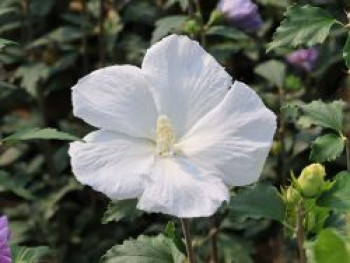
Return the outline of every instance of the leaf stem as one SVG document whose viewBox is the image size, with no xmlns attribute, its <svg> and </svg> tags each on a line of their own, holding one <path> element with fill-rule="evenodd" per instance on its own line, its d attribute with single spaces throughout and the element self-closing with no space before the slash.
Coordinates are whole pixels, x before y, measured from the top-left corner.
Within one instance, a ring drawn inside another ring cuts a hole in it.
<svg viewBox="0 0 350 263">
<path fill-rule="evenodd" d="M 302 201 L 300 201 L 297 206 L 296 210 L 297 218 L 297 227 L 296 225 L 297 242 L 299 251 L 300 263 L 307 263 L 305 250 L 304 248 L 305 236 L 305 232 L 303 224 L 304 215 L 304 211 Z"/>
<path fill-rule="evenodd" d="M 348 138 L 345 139 L 346 151 L 346 155 L 347 165 L 347 169 L 350 173 L 350 142 Z"/>
<path fill-rule="evenodd" d="M 217 239 L 218 231 L 218 223 L 215 217 L 215 214 L 212 218 L 211 216 L 211 228 L 210 233 L 212 233 L 211 236 L 211 263 L 217 263 L 219 262 L 218 255 Z"/>
<path fill-rule="evenodd" d="M 191 235 L 189 225 L 189 220 L 184 218 L 180 218 L 183 233 L 185 238 L 187 255 L 189 260 L 189 263 L 195 263 L 195 259 L 193 251 Z"/>
</svg>

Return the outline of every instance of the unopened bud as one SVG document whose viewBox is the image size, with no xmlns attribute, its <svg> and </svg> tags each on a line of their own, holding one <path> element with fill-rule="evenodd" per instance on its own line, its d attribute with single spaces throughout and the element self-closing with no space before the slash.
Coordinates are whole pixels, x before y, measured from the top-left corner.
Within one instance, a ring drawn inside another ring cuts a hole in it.
<svg viewBox="0 0 350 263">
<path fill-rule="evenodd" d="M 320 164 L 316 163 L 317 164 L 312 164 L 306 167 L 302 170 L 301 174 L 297 180 L 298 185 L 300 189 L 301 195 L 307 198 L 313 198 L 317 196 L 321 191 L 323 187 L 325 182 L 324 178 L 326 174 L 325 172 L 325 168 Z"/>
<path fill-rule="evenodd" d="M 286 192 L 286 200 L 288 203 L 295 204 L 299 202 L 301 198 L 301 196 L 299 192 L 294 188 L 291 186 L 289 187 L 288 188 Z"/>
<path fill-rule="evenodd" d="M 217 9 L 216 9 L 212 11 L 209 18 L 207 25 L 209 26 L 222 23 L 224 20 L 224 13 L 221 11 Z"/>
<path fill-rule="evenodd" d="M 191 35 L 198 35 L 201 31 L 202 29 L 200 25 L 196 20 L 192 19 L 190 19 L 184 24 L 183 29 L 184 32 Z"/>
</svg>

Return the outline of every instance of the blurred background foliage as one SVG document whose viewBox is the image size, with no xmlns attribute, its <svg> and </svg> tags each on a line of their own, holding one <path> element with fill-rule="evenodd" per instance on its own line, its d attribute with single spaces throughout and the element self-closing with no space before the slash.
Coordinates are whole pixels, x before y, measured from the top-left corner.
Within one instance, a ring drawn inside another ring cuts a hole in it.
<svg viewBox="0 0 350 263">
<path fill-rule="evenodd" d="M 281 226 L 277 223 L 283 216 L 283 207 L 269 183 L 279 186 L 287 184 L 289 171 L 294 170 L 297 174 L 309 162 L 310 144 L 322 131 L 287 107 L 288 103 L 303 104 L 316 99 L 350 101 L 350 79 L 340 51 L 345 41 L 344 29 L 334 29 L 324 44 L 317 47 L 319 54 L 315 67 L 309 71 L 294 66 L 287 62 L 286 57 L 292 50 L 283 48 L 267 53 L 266 48 L 287 7 L 288 0 L 256 0 L 264 23 L 259 32 L 245 32 L 228 21 L 211 21 L 218 1 L 212 0 L 200 1 L 202 14 L 199 19 L 190 9 L 186 0 L 0 0 L 0 37 L 19 43 L 0 48 L 0 136 L 4 137 L 21 130 L 34 127 L 52 127 L 82 137 L 93 129 L 72 116 L 70 89 L 80 78 L 93 70 L 107 65 L 122 64 L 140 65 L 146 49 L 153 43 L 170 33 L 186 34 L 201 41 L 205 48 L 221 63 L 234 78 L 248 83 L 261 95 L 267 105 L 280 116 L 279 129 L 262 177 L 266 182 L 255 187 L 253 195 L 251 187 L 237 190 L 228 209 L 224 208 L 213 219 L 193 219 L 194 246 L 205 263 L 209 261 L 210 250 L 217 249 L 211 243 L 211 236 L 217 238 L 221 262 L 247 263 L 252 262 L 293 262 L 296 247 L 293 242 L 282 242 Z M 176 235 L 165 225 L 172 219 L 163 215 L 142 213 L 134 209 L 136 203 L 132 200 L 109 204 L 107 198 L 76 182 L 70 169 L 66 141 L 34 141 L 8 144 L 0 148 L 0 212 L 10 217 L 13 243 L 31 246 L 47 245 L 54 250 L 47 262 L 83 263 L 96 262 L 113 245 L 138 235 L 163 232 L 167 235 Z M 289 1 L 302 4 L 308 3 L 325 8 L 341 21 L 346 22 L 345 10 L 350 4 L 340 0 L 316 0 L 312 1 Z M 335 174 L 345 168 L 345 157 L 341 156 L 334 162 L 325 165 L 329 174 Z M 247 200 L 253 202 L 255 207 L 246 206 Z M 256 209 L 263 210 L 267 203 L 269 208 L 256 214 Z M 265 219 L 258 218 L 261 213 L 265 213 Z M 345 133 L 350 136 L 348 126 Z"/>
</svg>

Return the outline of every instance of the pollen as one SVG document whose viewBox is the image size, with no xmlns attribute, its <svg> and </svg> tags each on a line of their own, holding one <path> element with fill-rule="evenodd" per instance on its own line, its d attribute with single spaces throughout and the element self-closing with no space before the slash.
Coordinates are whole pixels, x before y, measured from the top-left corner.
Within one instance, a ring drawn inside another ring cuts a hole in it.
<svg viewBox="0 0 350 263">
<path fill-rule="evenodd" d="M 165 115 L 160 115 L 157 120 L 157 147 L 158 155 L 161 157 L 171 157 L 175 155 L 176 153 L 174 146 L 175 140 L 175 134 L 170 119 Z"/>
</svg>

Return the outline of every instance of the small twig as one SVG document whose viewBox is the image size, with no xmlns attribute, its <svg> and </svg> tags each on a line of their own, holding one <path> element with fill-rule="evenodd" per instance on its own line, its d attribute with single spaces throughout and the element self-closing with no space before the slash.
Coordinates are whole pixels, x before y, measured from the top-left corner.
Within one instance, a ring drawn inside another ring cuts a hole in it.
<svg viewBox="0 0 350 263">
<path fill-rule="evenodd" d="M 182 230 L 185 238 L 187 255 L 188 257 L 189 263 L 195 263 L 195 259 L 193 251 L 192 242 L 189 225 L 189 223 L 188 219 L 180 218 L 181 223 L 182 227 Z"/>
<path fill-rule="evenodd" d="M 286 185 L 287 181 L 286 174 L 286 163 L 287 159 L 285 143 L 285 128 L 286 130 L 284 118 L 281 113 L 280 115 L 279 122 L 279 127 L 278 134 L 281 145 L 281 153 L 279 154 L 278 167 L 279 169 L 280 183 L 282 186 Z M 283 105 L 285 96 L 283 87 L 278 87 L 279 104 L 280 110 Z"/>
<path fill-rule="evenodd" d="M 83 21 L 82 25 L 83 35 L 82 39 L 83 55 L 83 73 L 86 74 L 88 70 L 88 48 L 86 31 L 87 15 L 86 0 L 83 0 L 82 3 L 83 8 L 82 11 L 82 21 Z"/>
<path fill-rule="evenodd" d="M 104 27 L 105 17 L 105 0 L 100 0 L 100 5 L 99 24 L 99 59 L 100 65 L 101 67 L 105 66 L 105 53 L 106 55 L 105 48 L 105 31 Z"/>
<path fill-rule="evenodd" d="M 22 0 L 23 15 L 22 22 L 25 26 L 25 30 L 23 34 L 23 39 L 24 43 L 28 43 L 31 41 L 32 37 L 32 32 L 31 23 L 32 25 L 31 15 L 30 4 L 31 6 L 30 0 Z"/>
<path fill-rule="evenodd" d="M 297 216 L 297 225 L 296 227 L 297 241 L 299 252 L 300 263 L 305 263 L 307 262 L 305 249 L 304 248 L 305 236 L 305 232 L 303 224 L 304 216 L 304 212 L 303 208 L 302 201 L 300 201 L 297 206 L 296 210 Z"/>
<path fill-rule="evenodd" d="M 214 214 L 214 216 L 211 219 L 211 225 L 212 225 L 210 230 L 211 238 L 211 263 L 217 263 L 219 262 L 218 253 L 218 249 L 217 245 L 218 239 L 217 241 L 218 232 L 217 221 Z"/>
<path fill-rule="evenodd" d="M 347 169 L 350 173 L 350 142 L 348 138 L 346 138 L 345 141 L 346 147 L 346 151 Z"/>
</svg>

